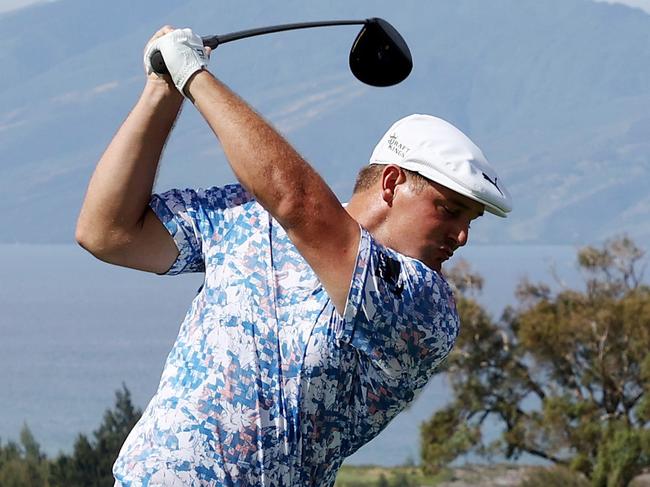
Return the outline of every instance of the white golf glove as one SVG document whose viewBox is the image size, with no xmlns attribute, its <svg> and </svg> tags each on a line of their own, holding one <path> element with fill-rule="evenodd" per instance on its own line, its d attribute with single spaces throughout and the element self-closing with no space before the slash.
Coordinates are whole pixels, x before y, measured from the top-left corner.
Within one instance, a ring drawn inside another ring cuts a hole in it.
<svg viewBox="0 0 650 487">
<path fill-rule="evenodd" d="M 173 81 L 178 90 L 185 96 L 184 88 L 191 75 L 207 66 L 209 59 L 200 37 L 192 32 L 189 28 L 172 31 L 150 42 L 145 49 L 144 62 L 147 74 L 154 73 L 150 59 L 153 52 L 160 51 Z"/>
</svg>

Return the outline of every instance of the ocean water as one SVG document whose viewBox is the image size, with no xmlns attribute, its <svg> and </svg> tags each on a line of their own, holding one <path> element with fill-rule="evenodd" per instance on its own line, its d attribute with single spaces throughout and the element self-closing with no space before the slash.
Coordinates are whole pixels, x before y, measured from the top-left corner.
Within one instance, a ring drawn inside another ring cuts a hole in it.
<svg viewBox="0 0 650 487">
<path fill-rule="evenodd" d="M 138 406 L 144 407 L 155 391 L 163 365 L 187 308 L 201 283 L 202 275 L 162 277 L 113 266 L 97 261 L 75 245 L 21 245 L 1 244 L 0 249 L 0 440 L 17 439 L 22 425 L 26 422 L 47 454 L 54 455 L 61 451 L 70 451 L 78 433 L 90 434 L 100 423 L 104 411 L 113 404 L 115 390 L 126 384 Z M 575 266 L 576 247 L 568 246 L 476 246 L 463 249 L 462 257 L 485 278 L 485 288 L 480 300 L 493 315 L 498 316 L 505 306 L 514 302 L 513 291 L 521 277 L 552 283 L 551 271 L 568 285 L 577 285 L 580 278 Z M 443 377 L 435 377 L 413 404 L 393 421 L 379 436 L 346 461 L 351 464 L 397 465 L 419 459 L 419 424 L 450 400 L 449 389 Z"/>
</svg>

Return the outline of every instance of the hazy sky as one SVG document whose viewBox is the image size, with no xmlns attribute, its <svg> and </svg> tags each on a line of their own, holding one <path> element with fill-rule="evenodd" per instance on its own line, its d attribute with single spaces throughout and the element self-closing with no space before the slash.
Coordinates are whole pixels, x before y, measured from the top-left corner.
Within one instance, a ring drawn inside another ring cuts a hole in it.
<svg viewBox="0 0 650 487">
<path fill-rule="evenodd" d="M 27 6 L 31 4 L 55 1 L 57 0 L 0 0 L 0 13 L 6 12 Z M 641 8 L 650 14 L 650 0 L 594 0 L 597 1 L 612 3 L 620 3 L 635 7 Z"/>
<path fill-rule="evenodd" d="M 620 3 L 628 5 L 633 7 L 637 7 L 649 13 L 650 13 L 650 0 L 595 0 L 597 1 L 601 1 L 609 3 Z"/>
<path fill-rule="evenodd" d="M 29 5 L 37 3 L 41 3 L 54 1 L 56 0 L 0 0 L 0 13 L 2 13 L 28 6 Z"/>
</svg>

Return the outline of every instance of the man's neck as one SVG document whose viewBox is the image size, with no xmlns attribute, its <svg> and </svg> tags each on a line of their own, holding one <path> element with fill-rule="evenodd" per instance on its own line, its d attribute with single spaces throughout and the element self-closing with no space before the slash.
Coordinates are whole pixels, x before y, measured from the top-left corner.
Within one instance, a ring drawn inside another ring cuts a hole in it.
<svg viewBox="0 0 650 487">
<path fill-rule="evenodd" d="M 363 192 L 354 193 L 347 204 L 345 208 L 350 215 L 363 227 L 376 237 L 375 233 L 379 230 L 384 217 L 384 211 L 381 199 L 374 197 L 370 194 L 372 190 L 367 190 Z"/>
</svg>

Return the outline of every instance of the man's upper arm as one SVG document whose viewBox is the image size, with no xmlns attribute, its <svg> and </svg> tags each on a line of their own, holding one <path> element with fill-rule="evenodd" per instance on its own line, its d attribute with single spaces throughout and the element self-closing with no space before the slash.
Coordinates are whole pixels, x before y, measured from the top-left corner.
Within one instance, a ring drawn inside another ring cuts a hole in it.
<svg viewBox="0 0 650 487">
<path fill-rule="evenodd" d="M 439 274 L 419 261 L 405 256 L 376 243 L 364 229 L 348 307 L 336 330 L 336 336 L 342 343 L 347 343 L 359 351 L 364 359 L 373 364 L 372 368 L 378 373 L 377 380 L 382 385 L 411 391 L 425 384 L 433 370 L 447 356 L 454 344 L 458 334 L 459 322 L 453 295 L 449 286 Z"/>
<path fill-rule="evenodd" d="M 310 211 L 309 207 L 305 210 L 307 214 L 304 224 L 293 226 L 286 229 L 288 235 L 298 250 L 315 272 L 329 296 L 339 314 L 343 314 L 358 253 L 360 237 L 360 228 L 358 223 L 352 218 L 334 196 L 333 199 Z"/>
<path fill-rule="evenodd" d="M 161 274 L 166 272 L 176 260 L 179 252 L 173 238 L 153 211 L 148 207 L 143 218 L 143 222 L 141 228 L 126 247 L 113 259 L 112 263 L 131 268 Z"/>
<path fill-rule="evenodd" d="M 191 272 L 203 272 L 205 268 L 204 254 L 207 238 L 210 245 L 219 245 L 221 236 L 226 233 L 232 219 L 231 213 L 233 209 L 251 200 L 252 196 L 239 185 L 229 185 L 222 187 L 214 187 L 204 190 L 187 189 L 183 190 L 173 189 L 161 194 L 154 194 L 150 201 L 141 230 L 131 245 L 129 261 L 122 265 L 161 274 L 175 274 Z"/>
<path fill-rule="evenodd" d="M 334 346 L 355 351 L 353 357 L 357 364 L 354 370 L 355 387 L 350 399 L 351 442 L 358 445 L 361 438 L 365 442 L 372 438 L 400 411 L 414 398 L 416 392 L 426 384 L 441 361 L 448 355 L 457 337 L 459 324 L 452 293 L 448 285 L 438 273 L 416 260 L 398 253 L 375 242 L 366 230 L 362 230 L 359 253 L 345 313 L 333 321 L 333 330 L 336 341 Z"/>
<path fill-rule="evenodd" d="M 336 347 L 354 351 L 354 359 L 358 364 L 354 369 L 355 389 L 350 399 L 351 442 L 358 445 L 358 441 L 371 439 L 400 411 L 414 398 L 415 392 L 426 384 L 435 369 L 450 351 L 457 337 L 459 324 L 451 289 L 439 274 L 418 261 L 378 244 L 366 230 L 362 229 L 357 261 L 345 313 L 332 321 Z"/>
</svg>

